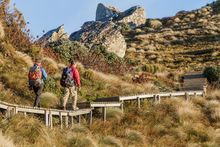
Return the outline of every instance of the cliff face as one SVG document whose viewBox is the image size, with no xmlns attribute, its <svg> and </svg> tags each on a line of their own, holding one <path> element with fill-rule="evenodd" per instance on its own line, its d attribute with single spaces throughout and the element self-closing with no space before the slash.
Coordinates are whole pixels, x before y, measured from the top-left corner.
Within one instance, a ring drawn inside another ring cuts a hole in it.
<svg viewBox="0 0 220 147">
<path fill-rule="evenodd" d="M 103 21 L 101 22 L 110 21 L 119 22 L 128 24 L 132 27 L 136 27 L 145 24 L 146 20 L 145 12 L 144 8 L 137 6 L 132 7 L 127 10 L 123 12 L 121 12 L 116 8 L 112 6 L 110 6 L 108 7 L 100 3 L 97 8 L 96 13 L 96 21 Z"/>
<path fill-rule="evenodd" d="M 106 46 L 108 51 L 114 53 L 120 57 L 124 57 L 126 49 L 126 45 L 125 40 L 120 31 L 120 29 L 117 25 L 112 22 L 103 22 L 96 21 L 92 22 L 88 22 L 83 25 L 81 30 L 78 31 L 70 35 L 70 39 L 73 40 L 79 41 L 83 43 L 88 47 L 90 48 L 93 44 L 101 44 L 104 46 Z"/>
</svg>

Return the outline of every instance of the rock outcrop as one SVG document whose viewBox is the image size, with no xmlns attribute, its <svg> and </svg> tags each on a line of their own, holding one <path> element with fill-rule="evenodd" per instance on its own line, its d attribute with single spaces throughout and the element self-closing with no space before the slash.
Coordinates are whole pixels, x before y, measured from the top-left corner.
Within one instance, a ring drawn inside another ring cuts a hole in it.
<svg viewBox="0 0 220 147">
<path fill-rule="evenodd" d="M 46 44 L 48 43 L 57 41 L 63 39 L 68 39 L 69 37 L 69 36 L 64 30 L 64 25 L 62 25 L 57 28 L 49 31 L 42 36 L 38 41 L 39 42 L 45 45 Z"/>
<path fill-rule="evenodd" d="M 107 48 L 107 51 L 112 52 L 119 56 L 120 57 L 124 57 L 126 49 L 126 45 L 125 40 L 123 36 L 120 31 L 120 27 L 118 27 L 115 23 L 108 21 L 104 22 L 98 21 L 90 21 L 92 22 L 88 22 L 84 23 L 84 24 L 79 31 L 75 32 L 70 35 L 70 40 L 79 41 L 86 45 L 84 46 L 90 47 L 94 44 L 101 44 Z"/>
<path fill-rule="evenodd" d="M 4 32 L 4 28 L 1 21 L 0 22 L 0 38 L 4 38 L 5 34 Z"/>
<path fill-rule="evenodd" d="M 120 13 L 116 8 L 111 6 L 112 7 L 107 7 L 101 3 L 99 3 L 97 7 L 96 14 L 96 21 L 104 21 L 102 22 L 108 21 L 115 17 L 116 16 Z"/>
<path fill-rule="evenodd" d="M 133 27 L 136 27 L 145 24 L 146 20 L 146 18 L 144 8 L 137 6 L 132 7 L 129 9 L 123 12 L 120 12 L 117 8 L 113 7 L 112 6 L 108 7 L 100 3 L 97 8 L 96 13 L 96 21 L 103 21 L 101 22 L 110 21 L 126 23 Z"/>
</svg>

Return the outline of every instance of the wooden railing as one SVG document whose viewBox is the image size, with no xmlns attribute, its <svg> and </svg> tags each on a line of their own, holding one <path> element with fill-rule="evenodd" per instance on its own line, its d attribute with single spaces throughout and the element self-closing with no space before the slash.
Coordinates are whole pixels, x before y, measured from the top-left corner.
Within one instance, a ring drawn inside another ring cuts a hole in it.
<svg viewBox="0 0 220 147">
<path fill-rule="evenodd" d="M 94 108 L 102 108 L 103 114 L 103 120 L 106 121 L 106 109 L 110 107 L 120 107 L 123 113 L 124 109 L 124 102 L 127 101 L 137 101 L 137 107 L 140 108 L 141 106 L 141 100 L 153 99 L 155 102 L 160 103 L 161 99 L 164 98 L 183 97 L 187 100 L 189 100 L 191 95 L 192 96 L 204 96 L 206 91 L 202 91 L 185 91 L 169 92 L 165 92 L 148 94 L 144 94 L 128 96 L 123 96 L 104 98 L 98 98 L 93 102 L 87 102 L 79 104 L 77 105 L 82 105 L 85 107 L 74 111 L 70 110 L 49 109 L 47 108 L 34 108 L 29 106 L 25 106 L 14 104 L 8 103 L 1 101 L 0 102 L 0 109 L 2 109 L 6 111 L 6 115 L 7 117 L 11 117 L 16 114 L 20 112 L 27 116 L 27 113 L 44 115 L 45 125 L 48 127 L 53 128 L 53 117 L 59 117 L 60 123 L 60 127 L 63 128 L 63 118 L 65 118 L 65 124 L 67 128 L 70 122 L 72 126 L 74 122 L 74 117 L 78 117 L 77 118 L 78 123 L 80 123 L 80 119 L 82 115 L 88 115 L 89 117 L 89 122 L 91 125 L 93 116 L 92 117 L 92 112 Z"/>
</svg>

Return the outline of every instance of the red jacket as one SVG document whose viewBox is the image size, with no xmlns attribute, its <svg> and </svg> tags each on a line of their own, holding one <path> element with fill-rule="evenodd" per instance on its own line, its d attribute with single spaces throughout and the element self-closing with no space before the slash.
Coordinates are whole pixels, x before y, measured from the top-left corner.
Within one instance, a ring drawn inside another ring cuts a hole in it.
<svg viewBox="0 0 220 147">
<path fill-rule="evenodd" d="M 76 86 L 80 87 L 81 83 L 80 82 L 80 76 L 78 71 L 76 67 L 72 66 L 71 65 L 72 71 L 73 76 L 72 74 L 74 81 L 75 79 Z"/>
</svg>

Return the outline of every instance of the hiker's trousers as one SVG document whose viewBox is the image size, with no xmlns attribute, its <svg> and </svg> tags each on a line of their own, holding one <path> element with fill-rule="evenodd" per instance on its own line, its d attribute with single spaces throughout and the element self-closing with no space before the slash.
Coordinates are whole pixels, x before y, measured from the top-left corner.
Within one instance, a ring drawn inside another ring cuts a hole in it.
<svg viewBox="0 0 220 147">
<path fill-rule="evenodd" d="M 72 106 L 73 110 L 76 110 L 77 106 L 76 107 L 77 103 L 77 90 L 75 86 L 71 87 L 65 87 L 65 93 L 63 99 L 63 107 L 66 108 L 66 105 L 69 97 L 71 96 L 72 98 Z"/>
<path fill-rule="evenodd" d="M 40 85 L 36 87 L 37 86 L 33 86 L 33 89 L 36 96 L 35 98 L 34 105 L 32 106 L 36 107 L 40 107 L 40 103 L 41 95 L 43 90 L 44 84 L 40 84 Z"/>
</svg>

